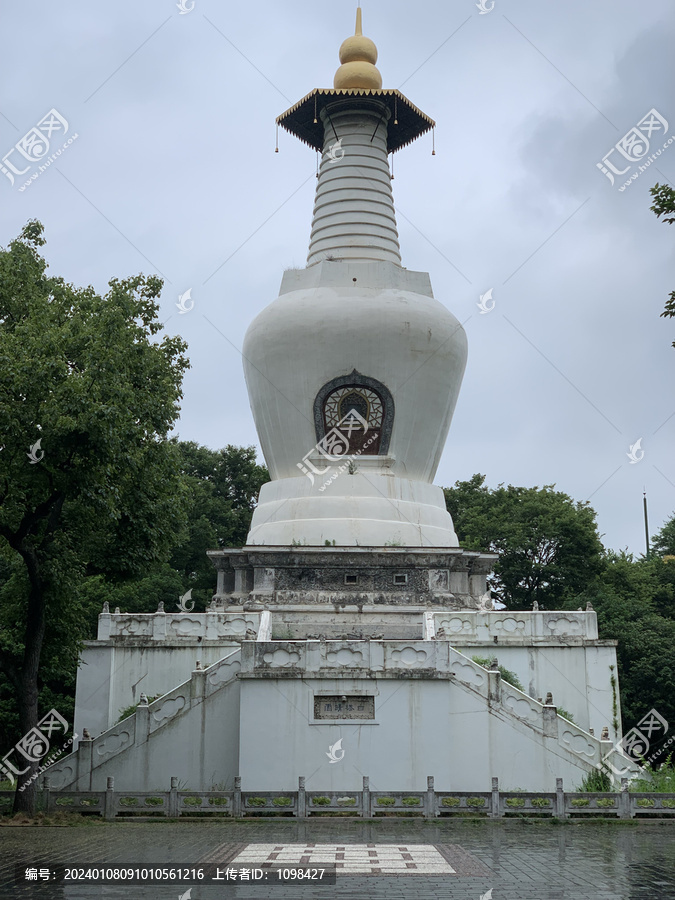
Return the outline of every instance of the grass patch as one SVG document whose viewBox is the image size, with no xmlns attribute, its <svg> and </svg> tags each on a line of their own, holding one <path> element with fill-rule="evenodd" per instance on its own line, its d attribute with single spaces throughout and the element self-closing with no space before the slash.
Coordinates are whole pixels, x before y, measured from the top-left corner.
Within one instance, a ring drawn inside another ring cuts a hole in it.
<svg viewBox="0 0 675 900">
<path fill-rule="evenodd" d="M 500 673 L 502 680 L 519 690 L 525 692 L 524 688 L 517 675 L 512 671 L 500 665 L 497 669 Z M 487 657 L 471 656 L 472 660 L 486 669 L 490 669 L 492 662 L 497 657 Z"/>
<path fill-rule="evenodd" d="M 583 793 L 584 792 L 611 792 L 613 788 L 612 781 L 607 771 L 595 770 L 586 775 L 582 780 L 581 784 L 577 787 L 575 792 Z"/>
</svg>

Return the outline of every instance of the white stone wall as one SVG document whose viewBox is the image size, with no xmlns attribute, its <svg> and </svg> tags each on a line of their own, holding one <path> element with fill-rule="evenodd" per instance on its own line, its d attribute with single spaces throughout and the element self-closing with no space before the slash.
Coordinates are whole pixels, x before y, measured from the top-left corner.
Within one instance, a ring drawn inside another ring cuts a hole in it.
<svg viewBox="0 0 675 900">
<path fill-rule="evenodd" d="M 545 738 L 526 723 L 495 710 L 487 711 L 484 699 L 454 682 L 437 680 L 309 679 L 241 679 L 241 714 L 240 766 L 243 790 L 292 790 L 301 774 L 307 778 L 307 790 L 360 790 L 363 775 L 369 775 L 372 790 L 425 790 L 427 774 L 436 776 L 436 790 L 488 790 L 492 776 L 498 776 L 503 790 L 522 788 L 532 791 L 554 791 L 556 777 L 563 777 L 568 785 L 578 785 L 588 768 L 582 768 L 584 757 L 568 750 L 558 738 Z M 375 693 L 376 719 L 371 723 L 348 721 L 337 724 L 312 723 L 311 711 L 314 692 L 332 692 L 339 694 Z M 327 752 L 341 738 L 344 757 L 340 762 L 330 763 Z M 558 720 L 561 736 L 566 726 Z"/>
<path fill-rule="evenodd" d="M 601 735 L 603 726 L 609 727 L 611 739 L 616 740 L 621 732 L 620 712 L 617 711 L 618 730 L 613 729 L 613 693 L 610 681 L 612 664 L 616 675 L 616 653 L 614 645 L 548 646 L 509 646 L 490 644 L 465 646 L 457 641 L 453 646 L 469 657 L 498 657 L 499 664 L 516 673 L 527 694 L 536 699 L 545 699 L 547 692 L 552 692 L 554 703 L 573 715 L 574 721 L 586 731 L 591 727 L 597 736 Z M 619 701 L 617 684 L 616 701 L 618 706 Z"/>
<path fill-rule="evenodd" d="M 205 667 L 214 663 L 230 651 L 239 647 L 238 643 L 228 642 L 209 644 L 193 642 L 177 645 L 168 642 L 144 645 L 132 642 L 124 643 L 104 642 L 88 642 L 82 653 L 77 679 L 74 730 L 80 736 L 85 726 L 92 737 L 96 737 L 117 722 L 121 710 L 139 701 L 141 692 L 150 697 L 164 694 L 189 678 L 197 660 Z"/>
</svg>

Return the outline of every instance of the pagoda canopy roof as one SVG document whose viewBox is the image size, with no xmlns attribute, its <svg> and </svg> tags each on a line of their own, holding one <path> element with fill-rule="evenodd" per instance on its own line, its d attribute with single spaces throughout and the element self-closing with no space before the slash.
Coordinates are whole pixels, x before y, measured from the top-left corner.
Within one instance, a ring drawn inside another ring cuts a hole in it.
<svg viewBox="0 0 675 900">
<path fill-rule="evenodd" d="M 420 110 L 397 89 L 327 88 L 314 89 L 289 109 L 276 118 L 276 123 L 316 150 L 322 151 L 324 143 L 324 126 L 319 115 L 321 110 L 335 102 L 353 97 L 356 106 L 359 98 L 369 97 L 384 102 L 391 112 L 389 122 L 387 142 L 387 151 L 392 153 L 411 142 L 435 126 L 435 121 Z"/>
</svg>

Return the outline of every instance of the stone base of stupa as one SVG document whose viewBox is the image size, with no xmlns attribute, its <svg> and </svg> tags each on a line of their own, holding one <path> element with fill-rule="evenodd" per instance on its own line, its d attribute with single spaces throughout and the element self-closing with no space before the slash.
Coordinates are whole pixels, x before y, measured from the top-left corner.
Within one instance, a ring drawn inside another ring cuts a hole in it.
<svg viewBox="0 0 675 900">
<path fill-rule="evenodd" d="M 225 608 L 238 606 L 267 608 L 310 605 L 324 605 L 361 611 L 367 607 L 433 607 L 456 610 L 477 610 L 487 590 L 486 579 L 497 559 L 497 555 L 446 547 L 394 547 L 297 546 L 293 547 L 249 546 L 237 550 L 227 549 L 207 552 L 219 573 L 215 598 L 216 605 Z M 375 621 L 372 627 L 381 633 L 383 624 Z"/>
</svg>

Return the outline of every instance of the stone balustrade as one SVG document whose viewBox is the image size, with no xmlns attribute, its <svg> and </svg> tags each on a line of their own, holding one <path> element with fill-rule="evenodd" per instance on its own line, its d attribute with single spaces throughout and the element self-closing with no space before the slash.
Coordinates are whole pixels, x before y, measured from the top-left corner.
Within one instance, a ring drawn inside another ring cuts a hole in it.
<svg viewBox="0 0 675 900">
<path fill-rule="evenodd" d="M 428 777 L 426 791 L 372 791 L 369 776 L 363 776 L 362 791 L 307 790 L 305 777 L 299 776 L 297 791 L 266 791 L 242 790 L 241 778 L 236 776 L 232 791 L 200 791 L 178 790 L 178 777 L 172 777 L 169 791 L 129 792 L 115 789 L 114 777 L 108 777 L 106 791 L 55 791 L 49 775 L 44 775 L 38 795 L 39 808 L 48 814 L 58 811 L 98 814 L 107 819 L 132 815 L 150 815 L 176 818 L 197 813 L 239 818 L 257 816 L 283 815 L 301 818 L 350 813 L 355 817 L 376 818 L 389 814 L 419 816 L 428 818 L 472 815 L 493 818 L 532 816 L 563 819 L 597 817 L 618 819 L 675 817 L 675 794 L 630 792 L 627 779 L 622 779 L 620 792 L 565 792 L 562 778 L 556 779 L 556 792 L 502 791 L 498 779 L 493 777 L 490 791 L 435 791 L 433 775 Z M 0 791 L 0 813 L 8 811 L 13 801 L 13 791 Z"/>
</svg>

